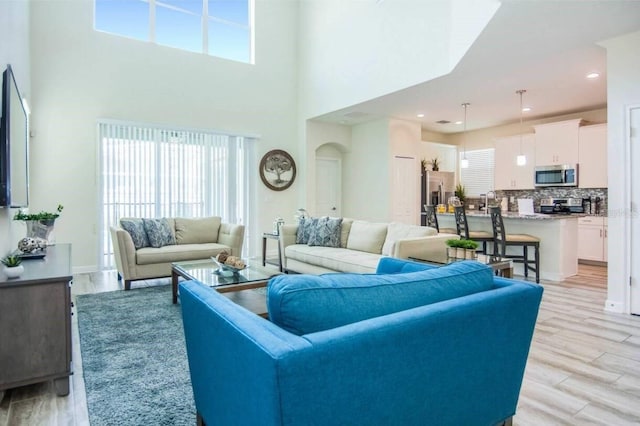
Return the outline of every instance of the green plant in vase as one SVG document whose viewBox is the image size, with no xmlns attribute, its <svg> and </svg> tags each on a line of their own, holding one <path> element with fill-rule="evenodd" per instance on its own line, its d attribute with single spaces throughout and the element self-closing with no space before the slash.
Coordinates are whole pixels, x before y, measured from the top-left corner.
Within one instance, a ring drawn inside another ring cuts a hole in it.
<svg viewBox="0 0 640 426">
<path fill-rule="evenodd" d="M 436 156 L 436 158 L 433 158 L 430 163 L 433 171 L 439 171 L 439 167 L 440 163 L 439 164 L 439 160 Z"/>
<path fill-rule="evenodd" d="M 459 182 L 456 186 L 454 194 L 459 200 L 463 205 L 466 198 L 466 196 L 465 187 L 460 183 Z"/>
<path fill-rule="evenodd" d="M 15 255 L 8 255 L 0 260 L 1 263 L 5 266 L 4 271 L 5 275 L 9 278 L 14 278 L 19 277 L 24 270 L 24 268 L 21 264 L 22 260 L 19 256 Z"/>
<path fill-rule="evenodd" d="M 59 204 L 54 212 L 41 211 L 33 214 L 25 212 L 21 210 L 17 212 L 13 219 L 16 220 L 24 221 L 27 227 L 27 237 L 32 238 L 41 238 L 48 241 L 56 220 L 60 215 L 63 209 L 63 205 Z"/>
</svg>

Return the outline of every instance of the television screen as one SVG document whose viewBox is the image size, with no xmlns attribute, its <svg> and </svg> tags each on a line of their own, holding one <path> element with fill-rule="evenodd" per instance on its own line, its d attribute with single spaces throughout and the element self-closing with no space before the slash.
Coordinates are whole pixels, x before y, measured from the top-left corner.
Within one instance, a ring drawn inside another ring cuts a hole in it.
<svg viewBox="0 0 640 426">
<path fill-rule="evenodd" d="M 0 206 L 19 207 L 28 207 L 28 201 L 28 119 L 16 81 L 11 67 L 9 64 L 3 74 L 2 99 L 2 116 L 0 134 Z"/>
</svg>

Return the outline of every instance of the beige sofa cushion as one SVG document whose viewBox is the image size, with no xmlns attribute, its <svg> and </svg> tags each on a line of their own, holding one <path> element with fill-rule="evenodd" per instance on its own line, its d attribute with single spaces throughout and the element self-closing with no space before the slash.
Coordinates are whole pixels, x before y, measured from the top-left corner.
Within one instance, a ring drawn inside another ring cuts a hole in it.
<svg viewBox="0 0 640 426">
<path fill-rule="evenodd" d="M 397 240 L 409 238 L 414 238 L 437 235 L 438 231 L 434 228 L 392 222 L 389 224 L 385 241 L 382 247 L 382 254 L 388 256 L 393 256 L 394 248 Z"/>
<path fill-rule="evenodd" d="M 341 226 L 341 240 L 340 247 L 342 248 L 346 248 L 350 231 L 353 221 L 353 219 L 347 218 L 343 218 Z"/>
<path fill-rule="evenodd" d="M 135 254 L 136 258 L 136 264 L 141 265 L 145 265 L 204 259 L 214 256 L 223 251 L 230 251 L 230 248 L 226 245 L 215 243 L 203 243 L 199 244 L 192 244 L 172 245 L 164 246 L 160 248 L 155 248 L 149 247 L 138 249 Z"/>
<path fill-rule="evenodd" d="M 197 218 L 175 218 L 175 232 L 176 244 L 180 245 L 185 244 L 217 243 L 219 231 L 221 223 L 221 218 L 216 216 L 217 217 Z"/>
<path fill-rule="evenodd" d="M 388 224 L 384 223 L 376 223 L 354 220 L 351 226 L 346 248 L 370 253 L 381 254 L 382 247 L 386 237 Z"/>
<path fill-rule="evenodd" d="M 379 261 L 382 255 L 341 248 L 310 246 L 303 244 L 295 244 L 286 247 L 285 252 L 286 259 L 292 260 L 327 269 L 348 273 L 370 273 L 375 272 Z"/>
</svg>

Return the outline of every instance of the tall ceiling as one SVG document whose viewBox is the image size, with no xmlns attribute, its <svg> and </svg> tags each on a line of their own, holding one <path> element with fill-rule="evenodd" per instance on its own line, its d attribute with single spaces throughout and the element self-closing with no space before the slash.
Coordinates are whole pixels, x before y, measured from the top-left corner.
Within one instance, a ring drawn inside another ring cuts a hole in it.
<svg viewBox="0 0 640 426">
<path fill-rule="evenodd" d="M 454 122 L 463 120 L 464 114 L 462 103 L 469 102 L 466 129 L 471 130 L 511 123 L 520 120 L 520 99 L 515 90 L 524 89 L 523 105 L 532 109 L 524 115 L 526 121 L 605 107 L 607 102 L 606 77 L 606 50 L 597 44 L 601 41 L 640 30 L 640 0 L 502 0 L 502 4 L 493 18 L 452 72 L 442 77 L 393 93 L 317 117 L 321 121 L 351 125 L 385 117 L 390 117 L 421 122 L 423 130 L 445 133 L 461 132 L 464 126 Z M 587 80 L 586 75 L 592 72 L 601 73 L 599 78 Z M 440 120 L 451 121 L 447 124 L 438 124 Z"/>
</svg>

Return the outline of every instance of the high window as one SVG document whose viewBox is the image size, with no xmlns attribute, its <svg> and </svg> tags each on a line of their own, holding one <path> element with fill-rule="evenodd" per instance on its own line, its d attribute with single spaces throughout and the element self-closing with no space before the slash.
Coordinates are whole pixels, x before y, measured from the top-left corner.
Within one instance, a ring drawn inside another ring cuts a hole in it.
<svg viewBox="0 0 640 426">
<path fill-rule="evenodd" d="M 254 63 L 253 44 L 253 0 L 95 0 L 94 28 L 97 30 L 194 52 L 204 53 L 223 58 L 248 63 Z"/>
<path fill-rule="evenodd" d="M 107 121 L 98 124 L 100 154 L 101 200 L 100 264 L 105 269 L 114 267 L 113 248 L 108 227 L 117 224 L 121 217 L 157 218 L 164 217 L 194 217 L 221 216 L 223 222 L 245 224 L 245 240 L 242 251 L 249 254 L 252 249 L 249 245 L 254 227 L 249 220 L 249 201 L 255 180 L 253 168 L 255 138 L 212 132 L 172 129 Z"/>
<path fill-rule="evenodd" d="M 476 197 L 486 193 L 494 189 L 494 148 L 488 149 L 470 151 L 466 151 L 466 157 L 469 163 L 469 167 L 460 169 L 460 182 L 464 185 L 466 195 Z M 464 154 L 460 152 L 460 159 L 462 159 Z"/>
</svg>

